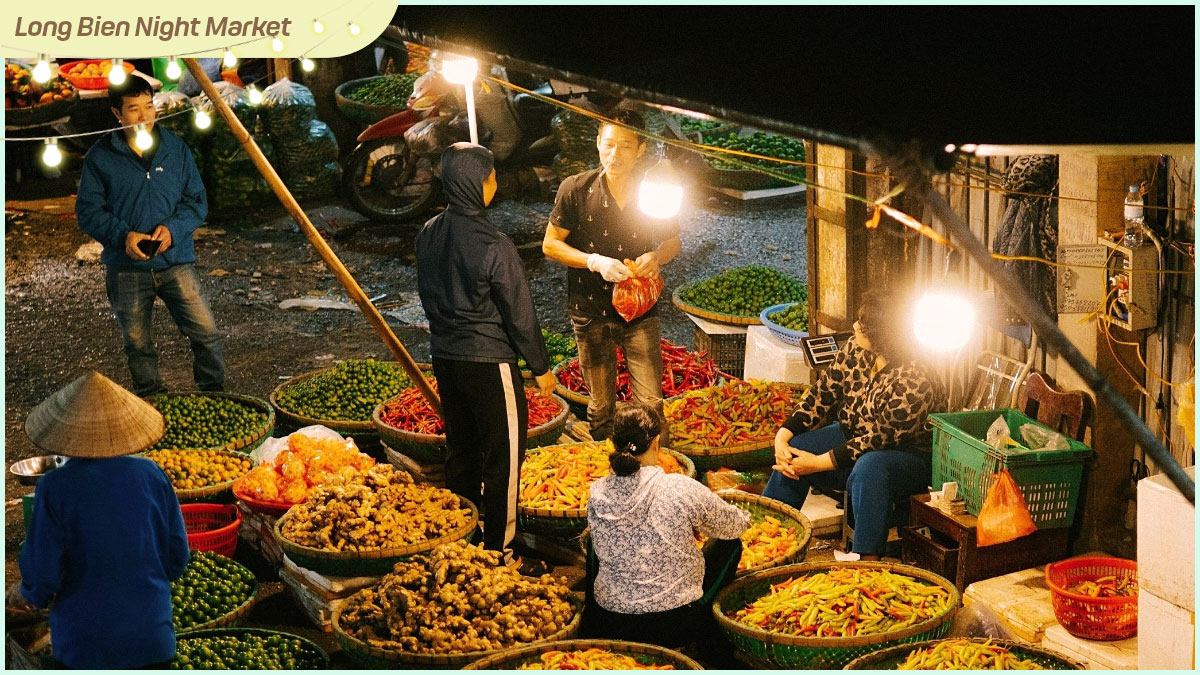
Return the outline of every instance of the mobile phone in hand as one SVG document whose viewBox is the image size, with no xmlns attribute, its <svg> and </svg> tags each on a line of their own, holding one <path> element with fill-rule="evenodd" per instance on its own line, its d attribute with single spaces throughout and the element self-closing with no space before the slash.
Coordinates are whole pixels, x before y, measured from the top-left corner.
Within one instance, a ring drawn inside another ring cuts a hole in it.
<svg viewBox="0 0 1200 675">
<path fill-rule="evenodd" d="M 157 253 L 162 242 L 158 240 L 148 239 L 138 241 L 137 246 L 140 251 L 148 257 L 154 257 Z"/>
</svg>

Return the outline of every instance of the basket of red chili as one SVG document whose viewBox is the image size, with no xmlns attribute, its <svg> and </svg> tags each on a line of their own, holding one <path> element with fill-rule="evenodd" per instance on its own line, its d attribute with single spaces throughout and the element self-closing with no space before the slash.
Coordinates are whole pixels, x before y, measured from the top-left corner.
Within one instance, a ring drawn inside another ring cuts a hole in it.
<svg viewBox="0 0 1200 675">
<path fill-rule="evenodd" d="M 445 424 L 417 388 L 411 387 L 377 406 L 372 415 L 372 423 L 388 447 L 421 462 L 441 462 L 445 460 Z M 555 395 L 546 396 L 529 387 L 525 391 L 528 413 L 527 448 L 554 444 L 562 434 L 569 412 L 567 402 Z M 437 391 L 436 382 L 431 381 L 433 388 Z"/>
</svg>

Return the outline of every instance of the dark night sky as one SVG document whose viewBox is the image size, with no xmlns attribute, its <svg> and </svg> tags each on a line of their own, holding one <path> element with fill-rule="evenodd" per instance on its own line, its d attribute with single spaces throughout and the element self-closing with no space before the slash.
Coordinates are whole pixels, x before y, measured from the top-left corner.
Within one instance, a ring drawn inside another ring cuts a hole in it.
<svg viewBox="0 0 1200 675">
<path fill-rule="evenodd" d="M 584 75 L 853 137 L 883 134 L 899 139 L 918 138 L 935 143 L 1194 143 L 1194 7 L 793 7 L 771 6 L 739 7 L 400 7 L 393 22 L 412 31 Z"/>
</svg>

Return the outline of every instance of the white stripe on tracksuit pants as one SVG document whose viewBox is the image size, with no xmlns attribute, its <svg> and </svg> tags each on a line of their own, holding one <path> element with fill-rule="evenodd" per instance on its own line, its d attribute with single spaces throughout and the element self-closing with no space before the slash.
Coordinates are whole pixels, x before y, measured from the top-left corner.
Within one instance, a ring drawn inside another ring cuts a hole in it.
<svg viewBox="0 0 1200 675">
<path fill-rule="evenodd" d="M 520 465 L 524 457 L 527 422 L 527 404 L 519 371 L 515 363 L 486 363 L 434 358 L 433 363 L 443 409 L 447 437 L 446 488 L 478 505 L 484 513 L 484 544 L 486 548 L 504 551 L 511 556 L 511 542 L 515 536 Z"/>
</svg>

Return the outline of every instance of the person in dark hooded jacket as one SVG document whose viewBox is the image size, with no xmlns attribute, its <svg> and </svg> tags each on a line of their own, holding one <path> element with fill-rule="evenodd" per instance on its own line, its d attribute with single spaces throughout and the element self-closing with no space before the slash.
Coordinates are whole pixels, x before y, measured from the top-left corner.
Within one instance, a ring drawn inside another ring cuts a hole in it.
<svg viewBox="0 0 1200 675">
<path fill-rule="evenodd" d="M 446 488 L 479 505 L 483 485 L 484 547 L 505 552 L 506 562 L 513 562 L 510 545 L 515 535 L 519 467 L 523 458 L 527 429 L 527 406 L 517 359 L 523 357 L 543 394 L 552 393 L 555 383 L 522 262 L 513 243 L 490 223 L 485 210 L 497 191 L 492 152 L 472 143 L 455 143 L 443 153 L 440 173 L 448 204 L 444 212 L 424 224 L 415 241 L 419 295 L 430 325 L 433 366 L 441 399 L 447 439 Z"/>
</svg>

